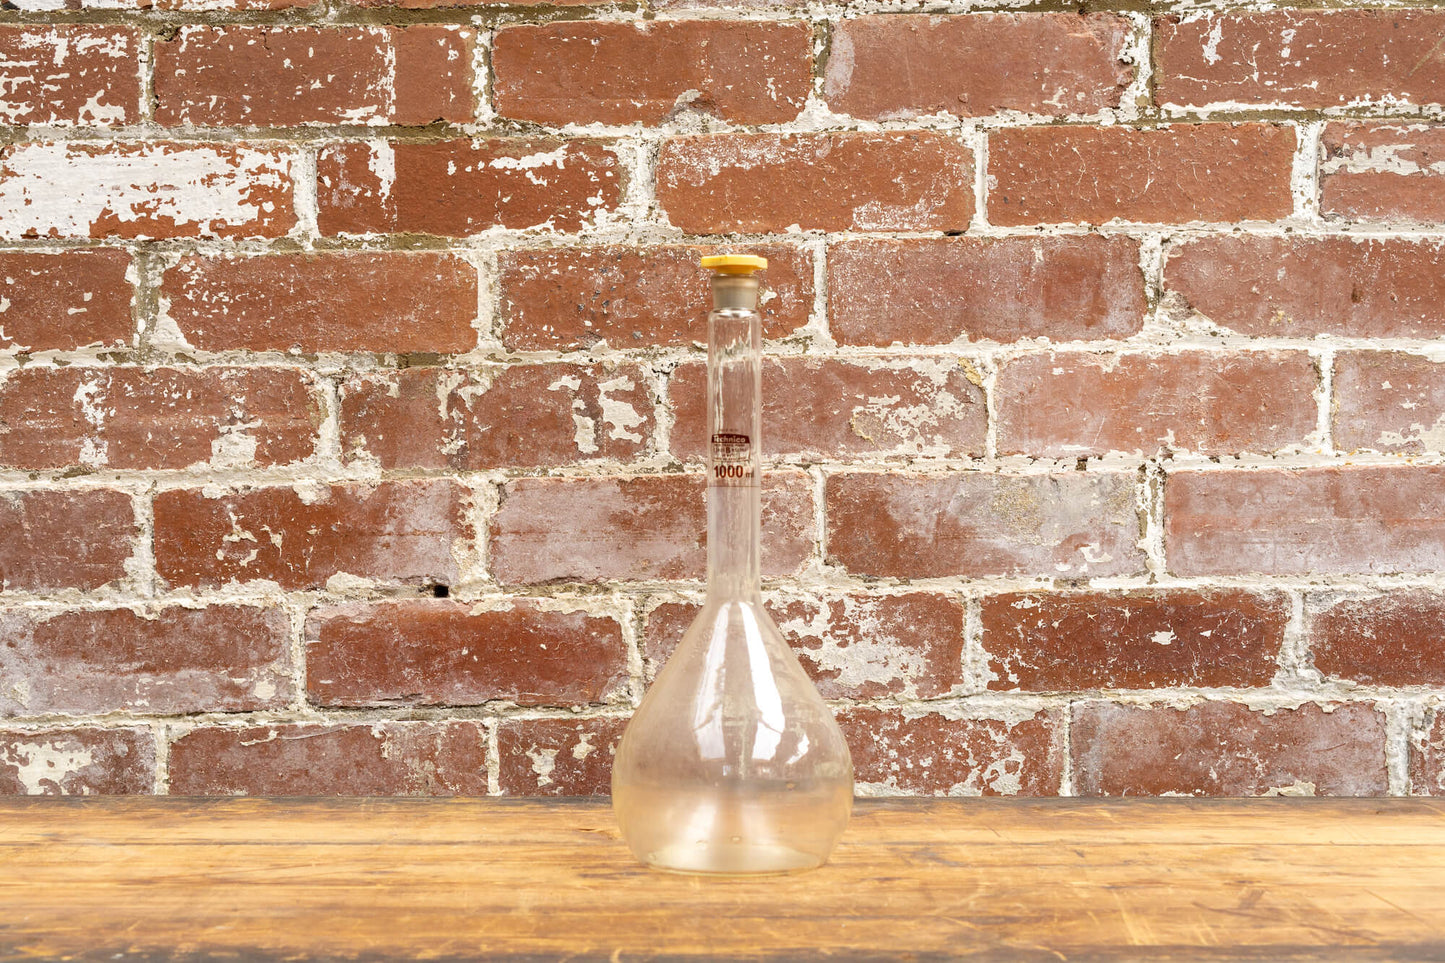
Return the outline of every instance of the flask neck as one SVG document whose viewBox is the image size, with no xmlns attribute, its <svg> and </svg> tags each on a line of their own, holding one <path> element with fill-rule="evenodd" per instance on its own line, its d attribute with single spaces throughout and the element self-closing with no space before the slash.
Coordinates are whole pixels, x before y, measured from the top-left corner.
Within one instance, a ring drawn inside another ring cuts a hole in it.
<svg viewBox="0 0 1445 963">
<path fill-rule="evenodd" d="M 717 275 L 712 278 L 714 309 L 709 316 L 709 346 L 707 387 L 708 475 L 708 592 L 710 596 L 745 597 L 760 596 L 760 483 L 759 456 L 761 353 L 760 317 L 757 311 L 758 281 L 749 275 Z"/>
</svg>

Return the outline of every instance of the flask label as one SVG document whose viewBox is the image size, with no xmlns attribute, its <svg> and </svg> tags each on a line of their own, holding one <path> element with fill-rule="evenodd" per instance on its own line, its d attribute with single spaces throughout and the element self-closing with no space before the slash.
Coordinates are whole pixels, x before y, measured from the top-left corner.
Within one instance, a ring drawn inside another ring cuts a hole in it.
<svg viewBox="0 0 1445 963">
<path fill-rule="evenodd" d="M 747 434 L 720 432 L 712 435 L 711 442 L 712 484 L 716 486 L 746 486 L 754 484 L 756 472 L 751 441 Z"/>
</svg>

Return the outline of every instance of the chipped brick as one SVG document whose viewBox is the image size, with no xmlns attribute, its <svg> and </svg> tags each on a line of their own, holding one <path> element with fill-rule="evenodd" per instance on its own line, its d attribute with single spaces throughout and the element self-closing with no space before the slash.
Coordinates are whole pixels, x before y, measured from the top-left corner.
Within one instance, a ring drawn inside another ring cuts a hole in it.
<svg viewBox="0 0 1445 963">
<path fill-rule="evenodd" d="M 810 459 L 849 458 L 870 455 L 923 455 L 953 457 L 983 454 L 987 423 L 983 390 L 971 379 L 978 375 L 951 359 L 911 358 L 858 362 L 808 357 L 768 358 L 762 364 L 762 453 L 766 456 L 799 456 Z M 670 437 L 672 453 L 686 461 L 703 461 L 706 435 L 706 366 L 702 362 L 678 366 L 668 386 L 675 417 Z"/>
<path fill-rule="evenodd" d="M 829 475 L 826 484 L 827 543 L 831 559 L 856 575 L 909 578 L 1006 575 L 1099 576 L 1131 574 L 1143 570 L 1143 554 L 1139 547 L 1133 476 L 1122 474 L 1083 474 L 1011 476 L 992 474 L 919 475 L 858 473 Z"/>
<path fill-rule="evenodd" d="M 172 742 L 169 752 L 170 793 L 174 795 L 363 796 L 477 796 L 487 794 L 486 733 L 482 723 L 389 722 L 357 725 L 278 724 L 240 728 L 209 726 L 198 727 Z"/>
<path fill-rule="evenodd" d="M 928 699 L 948 695 L 962 680 L 964 608 L 960 600 L 943 594 L 913 593 L 894 596 L 847 595 L 835 598 L 774 600 L 766 608 L 824 698 L 872 699 L 893 696 Z M 701 607 L 695 604 L 670 602 L 655 607 L 648 615 L 640 649 L 651 674 L 667 661 Z"/>
<path fill-rule="evenodd" d="M 979 718 L 952 719 L 942 713 L 856 707 L 843 710 L 836 715 L 850 746 L 856 784 L 868 793 L 967 796 L 1051 796 L 1060 793 L 1063 767 L 1063 730 L 1046 710 L 1016 722 Z"/>
<path fill-rule="evenodd" d="M 610 245 L 499 252 L 500 308 L 504 321 L 502 343 L 512 350 L 582 350 L 604 345 L 618 349 L 684 345 L 707 342 L 706 313 L 711 302 L 709 273 L 699 268 L 700 257 L 732 249 L 707 246 L 678 245 L 638 248 Z M 783 338 L 807 324 L 814 298 L 812 257 L 804 250 L 781 244 L 749 244 L 747 251 L 767 259 L 770 267 L 755 274 L 763 288 L 760 309 L 764 338 Z"/>
<path fill-rule="evenodd" d="M 312 702 L 326 706 L 472 705 L 500 699 L 523 705 L 573 705 L 605 701 L 627 682 L 627 656 L 620 625 L 611 618 L 548 610 L 524 599 L 495 610 L 480 611 L 468 603 L 432 600 L 325 607 L 313 612 L 307 623 L 307 689 Z"/>
<path fill-rule="evenodd" d="M 706 555 L 705 479 L 695 474 L 627 478 L 523 478 L 509 482 L 491 528 L 491 556 L 494 575 L 505 584 L 555 581 L 597 581 L 655 579 L 698 579 L 704 574 Z M 796 574 L 814 550 L 812 481 L 800 471 L 764 473 L 762 485 L 762 573 L 767 578 Z"/>
<path fill-rule="evenodd" d="M 153 736 L 147 728 L 70 728 L 31 730 L 0 730 L 0 794 L 41 795 L 127 795 L 152 793 L 155 776 L 155 749 Z"/>
<path fill-rule="evenodd" d="M 460 485 L 450 480 L 414 480 L 393 482 L 257 488 L 211 495 L 203 489 L 174 489 L 161 492 L 154 499 L 156 570 L 172 586 L 212 587 L 260 579 L 274 581 L 283 590 L 321 589 L 332 576 L 343 574 L 391 585 L 451 584 L 458 579 L 457 563 L 452 553 L 454 542 L 469 533 L 463 518 L 466 495 Z"/>
<path fill-rule="evenodd" d="M 990 690 L 1070 691 L 1107 688 L 1129 689 L 1180 686 L 1217 687 L 1256 687 L 1270 684 L 1291 611 L 1289 599 L 1281 593 L 1261 594 L 1239 590 L 1153 590 L 1103 593 L 1011 593 L 984 598 L 981 615 L 983 648 L 989 654 Z"/>
<path fill-rule="evenodd" d="M 382 468 L 417 467 L 468 470 L 515 467 L 552 467 L 602 459 L 628 461 L 647 450 L 654 427 L 653 407 L 647 382 L 640 367 L 557 363 L 465 370 L 420 368 L 354 376 L 341 386 L 342 446 L 350 459 L 375 458 Z"/>
<path fill-rule="evenodd" d="M 1274 794 L 1338 796 L 1381 796 L 1387 791 L 1383 714 L 1366 704 L 1303 705 L 1298 708 L 1260 711 L 1236 703 L 1206 702 L 1184 709 L 1084 703 L 1074 706 L 1072 740 L 1076 791 L 1083 796 L 1121 796 L 1125 795 L 1254 796 Z"/>
<path fill-rule="evenodd" d="M 128 609 L 53 611 L 16 610 L 0 615 L 0 709 L 0 716 L 127 711 L 161 714 L 216 711 L 244 711 L 283 707 L 293 694 L 289 674 L 290 616 L 278 608 L 217 605 L 198 608 L 171 606 L 140 614 Z"/>
<path fill-rule="evenodd" d="M 503 720 L 498 727 L 499 785 L 503 796 L 599 796 L 609 794 L 612 763 L 627 720 L 612 717 L 580 720 L 564 719 Z"/>
</svg>

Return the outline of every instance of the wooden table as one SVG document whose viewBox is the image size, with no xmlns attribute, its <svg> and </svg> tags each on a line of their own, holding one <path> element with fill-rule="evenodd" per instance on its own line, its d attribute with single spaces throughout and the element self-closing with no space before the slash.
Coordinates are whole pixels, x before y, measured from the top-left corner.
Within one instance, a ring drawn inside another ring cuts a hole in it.
<svg viewBox="0 0 1445 963">
<path fill-rule="evenodd" d="M 636 867 L 620 842 L 605 800 L 533 800 L 72 798 L 0 800 L 0 960 L 382 960 L 394 958 L 528 960 L 743 959 L 936 960 L 960 957 L 1027 960 L 1168 959 L 1358 959 L 1445 960 L 1445 808 L 1428 799 L 1090 800 L 969 799 L 864 801 L 828 867 L 810 874 L 742 880 L 663 875 Z"/>
</svg>

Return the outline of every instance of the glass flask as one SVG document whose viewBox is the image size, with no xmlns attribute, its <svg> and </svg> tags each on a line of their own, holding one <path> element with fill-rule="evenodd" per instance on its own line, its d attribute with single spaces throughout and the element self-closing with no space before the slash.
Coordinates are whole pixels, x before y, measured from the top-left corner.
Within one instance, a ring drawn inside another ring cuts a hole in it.
<svg viewBox="0 0 1445 963">
<path fill-rule="evenodd" d="M 708 482 L 707 592 L 704 604 L 626 727 L 615 757 L 612 779 L 613 806 L 626 842 L 639 860 L 656 869 L 687 873 L 740 874 L 794 872 L 822 866 L 846 825 L 852 810 L 853 771 L 841 729 L 762 604 L 760 573 L 760 323 L 756 271 L 766 266 L 764 258 L 738 255 L 703 257 L 702 266 L 713 270 L 707 382 Z"/>
</svg>

